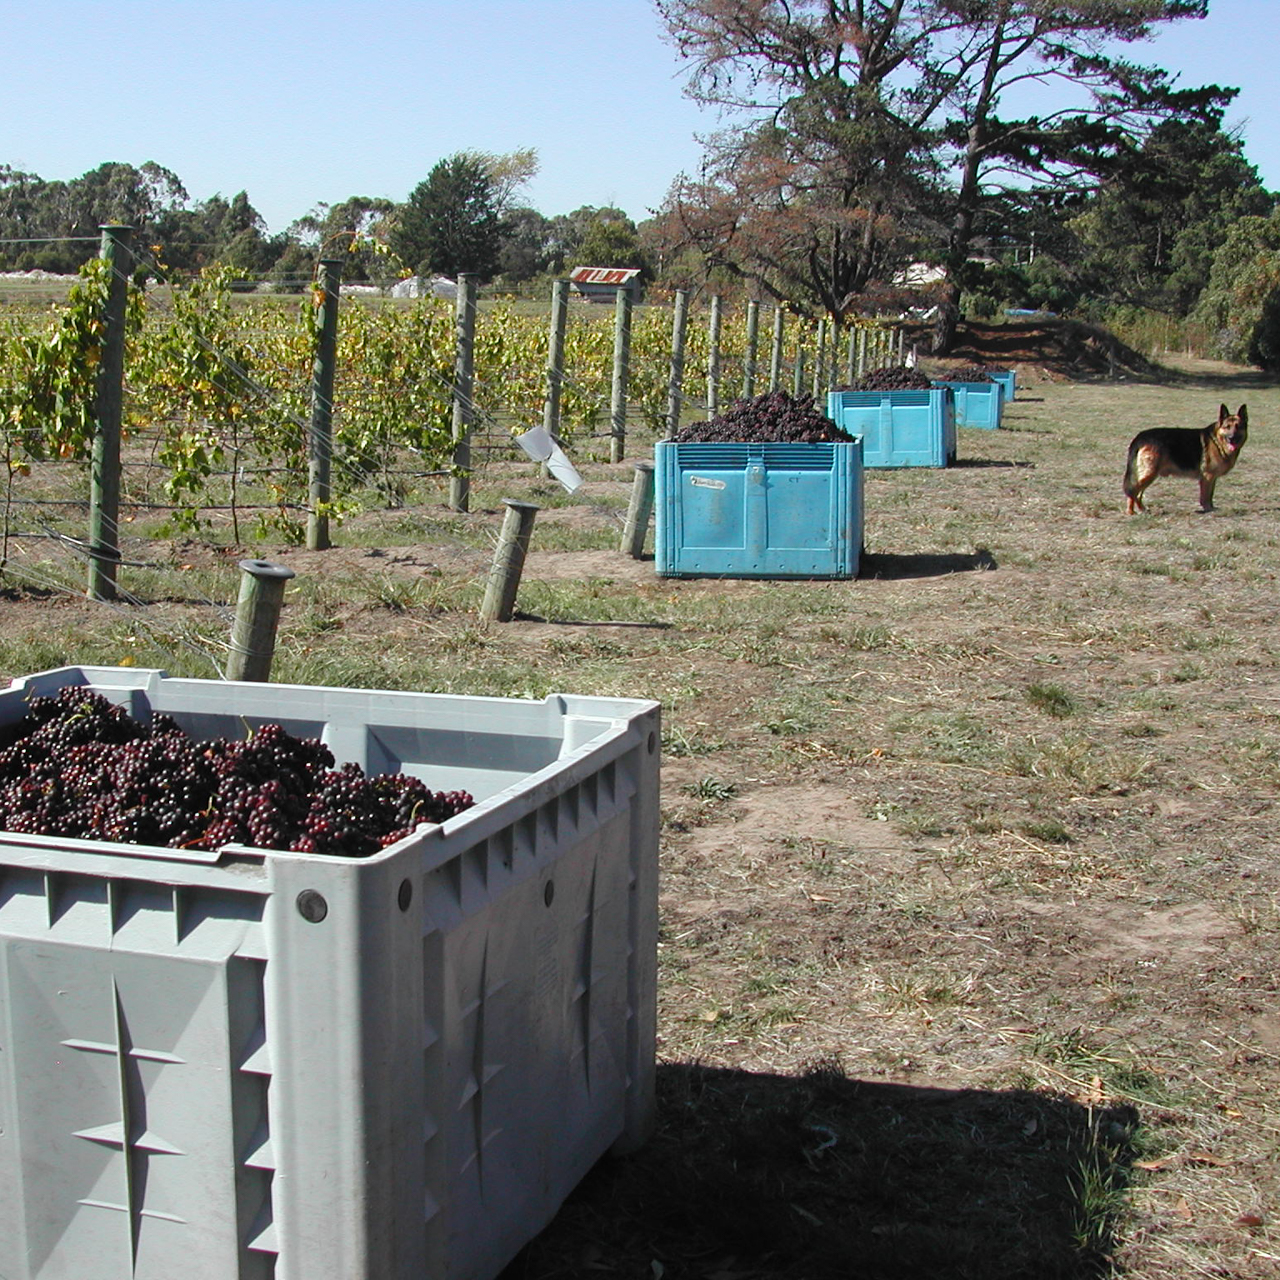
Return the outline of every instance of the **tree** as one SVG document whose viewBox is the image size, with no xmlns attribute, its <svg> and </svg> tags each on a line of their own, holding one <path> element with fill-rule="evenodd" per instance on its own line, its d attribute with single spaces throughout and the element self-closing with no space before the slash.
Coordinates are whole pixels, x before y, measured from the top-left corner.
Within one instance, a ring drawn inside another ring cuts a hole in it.
<svg viewBox="0 0 1280 1280">
<path fill-rule="evenodd" d="M 289 226 L 286 233 L 290 241 L 304 252 L 312 270 L 317 259 L 339 257 L 343 260 L 343 280 L 384 283 L 399 274 L 399 265 L 388 258 L 384 250 L 396 207 L 393 201 L 380 197 L 353 196 L 333 205 L 322 202 Z M 302 255 L 291 254 L 290 270 L 296 274 Z"/>
<path fill-rule="evenodd" d="M 792 275 L 802 266 L 812 290 L 835 315 L 846 304 L 834 286 L 843 277 L 864 288 L 876 271 L 871 255 L 886 233 L 933 229 L 945 272 L 937 347 L 945 351 L 953 339 L 966 266 L 985 208 L 1019 190 L 1081 191 L 1112 171 L 1119 151 L 1164 119 L 1179 115 L 1216 125 L 1234 90 L 1175 90 L 1164 72 L 1106 56 L 1098 49 L 1147 37 L 1155 24 L 1205 14 L 1207 0 L 656 0 L 671 37 L 693 68 L 687 92 L 730 113 L 734 125 L 711 144 L 712 175 L 722 198 L 714 220 L 736 234 L 720 236 L 726 262 L 742 270 L 754 238 L 737 234 L 741 221 L 760 223 L 759 208 L 775 213 L 772 231 Z M 751 163 L 764 170 L 745 193 L 728 184 L 726 136 L 740 146 L 741 172 L 751 177 Z M 937 187 L 911 181 L 912 170 L 945 175 L 944 200 L 935 203 Z M 1045 104 L 1009 118 L 1002 109 L 1019 94 Z M 1061 106 L 1063 86 L 1084 95 L 1085 105 Z M 860 230 L 866 247 L 861 257 L 849 247 Z M 769 205 L 769 180 L 780 195 Z"/>
<path fill-rule="evenodd" d="M 566 261 L 565 267 L 590 266 L 646 269 L 646 262 L 639 242 L 635 223 L 615 209 L 599 210 L 589 223 L 575 251 Z"/>
<path fill-rule="evenodd" d="M 0 223 L 6 238 L 44 240 L 37 258 L 31 265 L 69 274 L 98 253 L 101 225 L 121 222 L 136 229 L 135 241 L 139 246 L 154 242 L 165 218 L 185 205 L 188 195 L 176 175 L 152 161 L 139 167 L 110 161 L 68 182 L 51 182 L 6 168 L 0 176 Z"/>
<path fill-rule="evenodd" d="M 1214 253 L 1239 217 L 1267 215 L 1274 202 L 1262 187 L 1256 169 L 1244 159 L 1238 139 L 1197 121 L 1168 120 L 1160 122 L 1132 153 L 1120 155 L 1114 174 L 1069 225 L 1079 241 L 1085 270 L 1095 295 L 1117 301 L 1186 315 L 1206 285 Z"/>
<path fill-rule="evenodd" d="M 550 220 L 537 211 L 527 208 L 514 208 L 504 215 L 502 245 L 499 257 L 500 273 L 507 282 L 518 283 L 530 280 L 550 270 L 555 251 Z"/>
<path fill-rule="evenodd" d="M 505 216 L 520 207 L 517 203 L 517 196 L 521 188 L 535 177 L 541 164 L 534 148 L 525 148 L 502 154 L 471 151 L 459 153 L 474 161 L 483 169 L 491 184 L 491 195 L 495 210 L 501 215 Z"/>
<path fill-rule="evenodd" d="M 245 191 L 241 191 L 229 200 L 218 193 L 189 207 L 167 209 L 157 220 L 154 241 L 161 246 L 160 256 L 166 266 L 183 271 L 198 272 L 215 263 L 222 263 L 249 278 L 257 278 L 269 269 L 281 251 L 281 243 L 266 237 L 264 221 L 252 205 Z"/>
<path fill-rule="evenodd" d="M 1252 362 L 1270 370 L 1280 369 L 1280 210 L 1267 217 L 1251 216 L 1240 218 L 1231 228 L 1213 259 L 1209 281 L 1192 315 L 1214 331 L 1217 348 L 1225 359 Z"/>
<path fill-rule="evenodd" d="M 660 0 L 658 7 L 680 52 L 694 64 L 687 91 L 698 101 L 718 107 L 740 123 L 709 137 L 702 174 L 677 180 L 662 211 L 668 252 L 692 244 L 702 252 L 709 266 L 750 280 L 775 299 L 839 316 L 876 278 L 884 278 L 907 255 L 914 211 L 927 205 L 927 190 L 934 175 L 927 135 L 891 110 L 891 77 L 902 68 L 903 52 L 864 25 L 850 25 L 864 6 L 801 0 L 790 6 L 778 0 Z M 880 34 L 894 33 L 890 22 Z"/>
<path fill-rule="evenodd" d="M 1162 121 L 1174 118 L 1220 126 L 1222 111 L 1237 91 L 1210 87 L 1178 91 L 1163 70 L 1141 66 L 1097 52 L 1104 42 L 1130 43 L 1148 37 L 1156 23 L 1206 15 L 1207 0 L 978 0 L 940 0 L 936 7 L 948 39 L 926 41 L 913 61 L 920 78 L 914 91 L 919 121 L 934 121 L 958 168 L 945 260 L 947 273 L 934 346 L 947 351 L 954 339 L 964 267 L 983 203 L 1013 186 L 1068 191 L 1089 187 L 1115 170 L 1120 158 Z M 1015 90 L 1051 87 L 1056 92 L 1065 84 L 1088 93 L 1088 106 L 1057 107 L 1051 96 L 1048 111 L 1003 120 L 999 113 L 1003 99 Z"/>
<path fill-rule="evenodd" d="M 14 169 L 7 165 L 0 165 L 0 239 L 16 242 L 0 250 L 0 262 L 10 266 L 31 249 L 44 230 L 41 219 L 41 195 L 46 184 L 37 175 Z"/>
<path fill-rule="evenodd" d="M 460 153 L 438 162 L 398 210 L 398 222 L 390 236 L 391 246 L 404 262 L 422 275 L 439 274 L 455 277 L 462 272 L 472 272 L 487 280 L 498 270 L 502 240 L 502 222 L 497 205 L 498 194 L 485 164 L 470 153 Z"/>
</svg>

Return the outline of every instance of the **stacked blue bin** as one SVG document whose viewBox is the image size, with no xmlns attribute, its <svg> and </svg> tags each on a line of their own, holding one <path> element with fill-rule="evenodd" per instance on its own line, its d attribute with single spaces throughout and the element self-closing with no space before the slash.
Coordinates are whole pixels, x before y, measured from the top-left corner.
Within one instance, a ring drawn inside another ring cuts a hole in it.
<svg viewBox="0 0 1280 1280">
<path fill-rule="evenodd" d="M 655 447 L 655 566 L 659 576 L 680 577 L 708 576 L 754 578 L 856 578 L 859 568 L 863 537 L 863 470 L 861 441 L 825 443 L 743 442 L 686 443 L 660 442 Z"/>
<path fill-rule="evenodd" d="M 935 386 L 951 388 L 954 398 L 956 427 L 994 430 L 1000 427 L 1005 393 L 1003 386 L 995 381 L 978 382 L 943 380 L 935 380 Z"/>
<path fill-rule="evenodd" d="M 834 391 L 828 394 L 827 415 L 848 434 L 862 436 L 864 467 L 892 468 L 913 466 L 945 467 L 956 458 L 956 441 L 954 398 L 949 387 L 936 387 L 931 389 L 903 390 Z"/>
</svg>

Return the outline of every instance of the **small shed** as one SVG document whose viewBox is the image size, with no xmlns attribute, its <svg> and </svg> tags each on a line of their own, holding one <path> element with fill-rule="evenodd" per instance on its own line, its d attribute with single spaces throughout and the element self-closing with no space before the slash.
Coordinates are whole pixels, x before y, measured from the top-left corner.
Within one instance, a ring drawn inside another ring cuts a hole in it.
<svg viewBox="0 0 1280 1280">
<path fill-rule="evenodd" d="M 634 302 L 639 300 L 641 290 L 640 269 L 591 267 L 581 266 L 571 270 L 569 279 L 581 296 L 586 300 L 600 302 L 614 301 L 618 289 L 626 289 Z"/>
</svg>

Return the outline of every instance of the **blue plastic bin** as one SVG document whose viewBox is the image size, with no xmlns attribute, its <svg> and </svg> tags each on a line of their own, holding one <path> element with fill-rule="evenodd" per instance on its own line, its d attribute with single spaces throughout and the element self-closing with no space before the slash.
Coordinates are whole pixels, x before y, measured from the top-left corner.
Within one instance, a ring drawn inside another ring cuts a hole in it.
<svg viewBox="0 0 1280 1280">
<path fill-rule="evenodd" d="M 934 385 L 949 387 L 953 392 L 955 404 L 955 422 L 957 427 L 988 429 L 998 429 L 1001 424 L 1002 408 L 1005 394 L 1001 384 L 993 381 L 985 382 L 968 382 L 945 380 L 936 380 Z"/>
<path fill-rule="evenodd" d="M 1016 399 L 1016 370 L 1003 370 L 989 371 L 988 375 L 999 383 L 1004 392 L 1004 398 L 1006 402 Z"/>
<path fill-rule="evenodd" d="M 856 578 L 859 568 L 863 534 L 863 474 L 861 441 L 843 443 L 658 443 L 655 447 L 655 567 L 660 576 L 681 577 L 804 578 Z"/>
<path fill-rule="evenodd" d="M 862 436 L 864 468 L 888 468 L 913 466 L 944 467 L 956 457 L 954 396 L 947 386 L 926 390 L 833 391 L 828 394 L 827 415 L 849 434 Z"/>
</svg>

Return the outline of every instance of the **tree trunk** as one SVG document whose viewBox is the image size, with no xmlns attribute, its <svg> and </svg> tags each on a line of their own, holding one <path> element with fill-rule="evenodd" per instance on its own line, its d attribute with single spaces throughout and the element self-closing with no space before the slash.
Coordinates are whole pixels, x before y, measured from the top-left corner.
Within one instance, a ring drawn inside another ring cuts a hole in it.
<svg viewBox="0 0 1280 1280">
<path fill-rule="evenodd" d="M 960 303 L 962 291 L 962 275 L 971 243 L 978 199 L 978 169 L 981 128 L 976 126 L 971 131 L 963 169 L 961 185 L 957 197 L 957 209 L 949 238 L 946 262 L 946 277 L 943 285 L 934 327 L 933 355 L 948 355 L 954 345 L 960 314 Z"/>
<path fill-rule="evenodd" d="M 959 320 L 963 270 L 967 260 L 980 198 L 979 168 L 988 138 L 987 121 L 1004 52 L 1005 28 L 1002 18 L 993 30 L 982 83 L 975 101 L 972 122 L 969 128 L 955 213 L 949 238 L 946 262 L 946 278 L 935 326 L 933 352 L 936 356 L 948 354 L 954 345 Z"/>
</svg>

